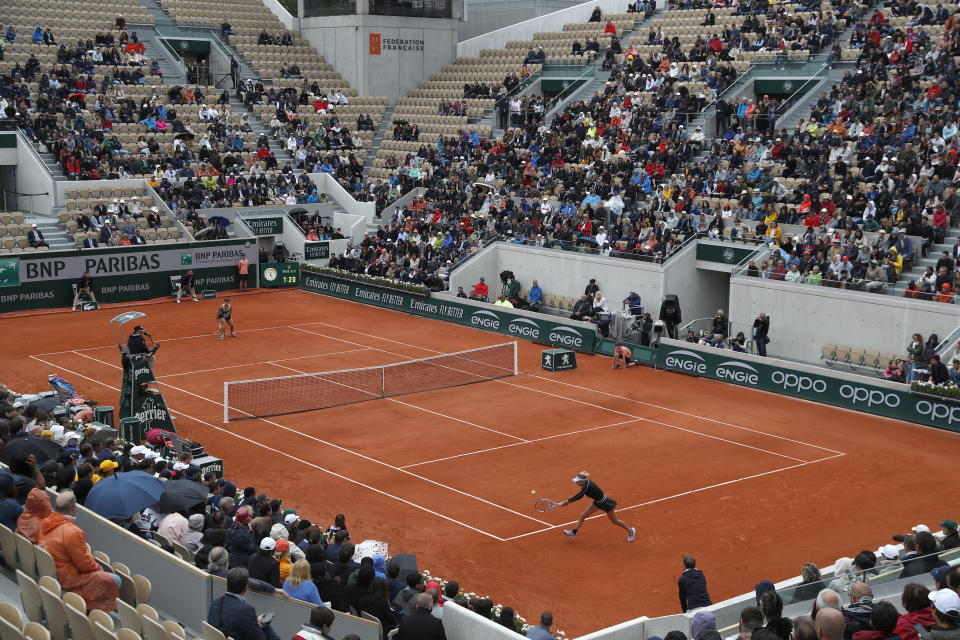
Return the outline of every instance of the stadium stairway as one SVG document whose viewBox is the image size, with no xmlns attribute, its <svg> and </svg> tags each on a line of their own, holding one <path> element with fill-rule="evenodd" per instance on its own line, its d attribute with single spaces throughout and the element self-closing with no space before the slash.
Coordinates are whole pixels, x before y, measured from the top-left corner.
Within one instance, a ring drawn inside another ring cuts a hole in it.
<svg viewBox="0 0 960 640">
<path fill-rule="evenodd" d="M 77 248 L 77 243 L 58 222 L 55 208 L 51 216 L 33 215 L 26 215 L 23 221 L 27 224 L 37 224 L 38 229 L 43 233 L 45 241 L 49 244 L 50 251 L 57 251 L 72 250 Z"/>
<path fill-rule="evenodd" d="M 186 75 L 185 70 L 181 64 L 172 62 L 170 56 L 163 45 L 159 40 L 157 33 L 151 30 L 141 30 L 138 34 L 139 41 L 144 44 L 148 56 L 152 59 L 157 60 L 164 84 L 170 86 L 186 84 Z"/>
<path fill-rule="evenodd" d="M 157 30 L 167 37 L 198 37 L 217 38 L 222 44 L 222 39 L 218 36 L 215 28 L 195 27 L 189 31 L 181 28 L 173 17 L 154 0 L 140 0 L 140 4 L 154 17 Z M 239 52 L 232 45 L 225 44 L 230 53 L 236 58 L 240 66 L 240 77 L 244 79 L 249 78 L 260 79 L 258 75 Z M 164 61 L 169 59 L 167 55 L 151 55 L 160 62 L 161 70 L 165 72 Z M 156 32 L 147 32 L 158 48 L 164 46 L 156 41 Z M 165 84 L 172 85 L 177 83 L 167 81 L 165 73 Z M 213 42 L 213 47 L 220 46 Z M 264 82 L 265 85 L 271 82 Z"/>
<path fill-rule="evenodd" d="M 392 99 L 384 113 L 380 122 L 379 127 L 375 134 L 372 144 L 364 163 L 363 169 L 366 176 L 373 164 L 385 135 L 386 135 L 391 123 L 391 118 L 396 106 L 396 100 Z"/>
</svg>

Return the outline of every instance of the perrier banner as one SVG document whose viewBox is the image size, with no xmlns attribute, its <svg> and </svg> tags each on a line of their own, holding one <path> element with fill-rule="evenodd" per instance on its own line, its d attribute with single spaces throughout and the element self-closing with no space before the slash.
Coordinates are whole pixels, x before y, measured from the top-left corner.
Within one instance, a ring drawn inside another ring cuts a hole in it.
<svg viewBox="0 0 960 640">
<path fill-rule="evenodd" d="M 119 413 L 122 437 L 131 441 L 140 442 L 148 431 L 157 428 L 167 431 L 175 432 L 175 428 L 162 394 L 156 384 L 153 368 L 153 356 L 139 354 L 131 357 L 131 367 L 124 368 Z M 122 432 L 125 418 L 136 418 L 139 422 L 139 428 L 135 434 Z"/>
</svg>

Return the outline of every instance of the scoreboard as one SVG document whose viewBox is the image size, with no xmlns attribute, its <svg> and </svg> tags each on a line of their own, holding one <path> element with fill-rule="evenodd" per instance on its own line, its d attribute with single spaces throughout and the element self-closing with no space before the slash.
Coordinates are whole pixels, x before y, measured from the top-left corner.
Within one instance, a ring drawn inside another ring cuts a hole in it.
<svg viewBox="0 0 960 640">
<path fill-rule="evenodd" d="M 286 287 L 297 286 L 299 279 L 299 264 L 294 262 L 285 262 L 281 263 L 266 263 L 260 264 L 260 286 L 265 287 Z"/>
</svg>

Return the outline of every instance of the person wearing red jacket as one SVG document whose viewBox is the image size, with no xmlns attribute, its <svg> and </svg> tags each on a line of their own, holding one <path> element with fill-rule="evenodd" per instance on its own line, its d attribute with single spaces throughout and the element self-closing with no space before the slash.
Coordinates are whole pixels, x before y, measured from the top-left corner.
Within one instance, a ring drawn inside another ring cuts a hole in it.
<svg viewBox="0 0 960 640">
<path fill-rule="evenodd" d="M 909 583 L 904 588 L 901 601 L 906 613 L 900 616 L 894 632 L 903 640 L 919 640 L 919 635 L 916 626 L 918 625 L 928 631 L 936 624 L 931 609 L 929 597 L 929 589 L 921 584 L 917 583 Z"/>
<path fill-rule="evenodd" d="M 485 282 L 483 277 L 480 277 L 479 282 L 475 285 L 469 299 L 484 301 L 485 302 L 488 300 L 489 288 Z"/>
</svg>

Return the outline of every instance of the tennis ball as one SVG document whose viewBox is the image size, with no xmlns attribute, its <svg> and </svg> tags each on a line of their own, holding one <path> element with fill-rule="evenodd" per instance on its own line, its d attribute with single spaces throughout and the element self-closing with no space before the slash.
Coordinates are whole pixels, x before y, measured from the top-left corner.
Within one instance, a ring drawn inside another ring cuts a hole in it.
<svg viewBox="0 0 960 640">
<path fill-rule="evenodd" d="M 531 490 L 531 494 L 535 494 L 536 492 L 535 490 Z"/>
</svg>

